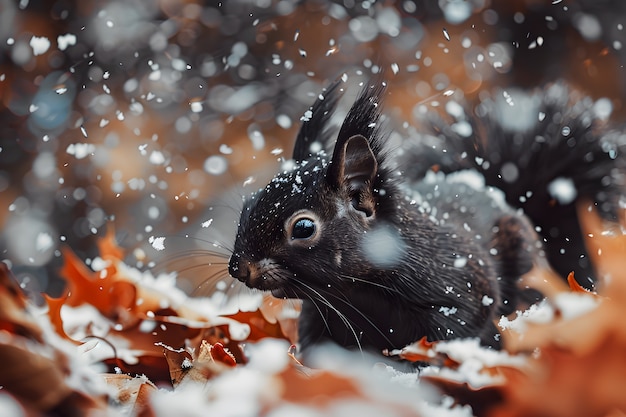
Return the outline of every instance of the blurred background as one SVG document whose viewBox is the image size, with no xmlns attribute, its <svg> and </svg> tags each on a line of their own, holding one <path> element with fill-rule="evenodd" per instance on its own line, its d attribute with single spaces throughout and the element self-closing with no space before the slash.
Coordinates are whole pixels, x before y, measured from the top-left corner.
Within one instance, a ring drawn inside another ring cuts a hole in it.
<svg viewBox="0 0 626 417">
<path fill-rule="evenodd" d="M 129 265 L 160 271 L 179 271 L 181 286 L 192 292 L 209 277 L 226 278 L 224 259 L 209 254 L 214 250 L 226 254 L 233 240 L 242 197 L 262 186 L 288 156 L 302 116 L 328 82 L 340 77 L 358 81 L 383 70 L 390 87 L 385 110 L 399 125 L 415 123 L 417 105 L 438 99 L 446 90 L 471 100 L 494 88 L 534 88 L 562 78 L 599 102 L 612 123 L 626 119 L 626 2 L 619 0 L 449 0 L 360 1 L 232 0 L 219 1 L 159 0 L 78 1 L 74 0 L 0 0 L 0 259 L 9 264 L 23 287 L 34 295 L 43 290 L 57 296 L 63 291 L 63 281 L 58 276 L 63 245 L 69 247 L 89 264 L 97 259 L 96 240 L 113 228 L 121 245 L 127 249 Z"/>
</svg>

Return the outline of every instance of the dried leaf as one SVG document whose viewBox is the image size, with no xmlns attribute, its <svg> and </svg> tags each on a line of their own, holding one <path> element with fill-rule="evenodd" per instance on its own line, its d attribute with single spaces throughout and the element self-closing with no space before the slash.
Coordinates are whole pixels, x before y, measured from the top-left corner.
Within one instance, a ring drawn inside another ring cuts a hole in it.
<svg viewBox="0 0 626 417">
<path fill-rule="evenodd" d="M 192 357 L 190 353 L 186 351 L 176 351 L 165 348 L 164 353 L 168 365 L 172 386 L 177 387 L 191 368 L 192 361 Z"/>
<path fill-rule="evenodd" d="M 227 366 L 232 367 L 236 366 L 237 363 L 232 353 L 225 349 L 224 345 L 220 343 L 216 343 L 210 347 L 210 352 L 211 357 L 215 362 L 219 362 Z"/>
<path fill-rule="evenodd" d="M 279 323 L 277 321 L 273 322 L 268 321 L 260 309 L 250 312 L 243 312 L 241 311 L 233 315 L 227 316 L 226 317 L 230 318 L 242 323 L 247 323 L 250 327 L 250 333 L 246 340 L 253 342 L 260 340 L 266 337 L 276 338 L 288 340 L 288 339 L 284 334 Z"/>
<path fill-rule="evenodd" d="M 26 312 L 26 298 L 12 276 L 6 264 L 0 261 L 0 331 L 3 330 L 15 334 L 29 337 L 41 342 L 42 340 L 41 330 L 30 315 Z"/>
<path fill-rule="evenodd" d="M 220 374 L 237 365 L 234 357 L 224 350 L 223 345 L 219 344 L 211 345 L 203 340 L 194 359 L 188 352 L 167 352 L 166 354 L 169 358 L 171 373 L 174 387 L 178 388 L 188 383 L 197 382 L 204 384 L 210 379 L 215 376 Z M 218 360 L 218 358 L 224 358 L 224 360 Z"/>
<path fill-rule="evenodd" d="M 491 385 L 478 388 L 472 387 L 466 382 L 461 383 L 444 378 L 432 376 L 427 376 L 420 378 L 438 388 L 442 393 L 453 398 L 457 404 L 466 405 L 471 406 L 474 416 L 484 416 L 495 407 L 502 403 L 504 399 L 503 388 L 502 384 Z M 516 371 L 511 367 L 511 372 Z"/>
<path fill-rule="evenodd" d="M 149 396 L 158 389 L 146 377 L 134 377 L 123 374 L 104 374 L 104 378 L 108 385 L 115 389 L 117 396 L 117 401 L 122 405 L 126 406 L 131 411 L 132 415 L 139 415 L 141 412 L 149 407 Z"/>
<path fill-rule="evenodd" d="M 458 362 L 452 360 L 446 355 L 435 351 L 433 348 L 437 342 L 430 342 L 424 337 L 418 341 L 407 346 L 399 350 L 395 350 L 390 352 L 383 352 L 389 356 L 396 356 L 401 359 L 413 362 L 422 362 L 438 366 L 444 365 L 447 366 L 451 366 L 458 365 Z"/>
<path fill-rule="evenodd" d="M 357 382 L 350 379 L 344 376 L 340 376 L 327 371 L 313 371 L 306 373 L 300 368 L 290 366 L 279 375 L 282 398 L 285 401 L 301 404 L 310 404 L 320 408 L 325 406 L 328 402 L 336 400 L 340 398 L 357 397 L 363 397 L 363 394 L 359 387 Z"/>
<path fill-rule="evenodd" d="M 576 280 L 573 272 L 568 273 L 567 281 L 571 291 L 573 292 L 586 293 L 590 293 L 592 292 L 588 290 L 580 285 Z"/>
<path fill-rule="evenodd" d="M 23 403 L 30 404 L 38 410 L 43 411 L 50 410 L 70 394 L 72 390 L 65 384 L 65 374 L 54 360 L 35 353 L 25 348 L 23 343 L 21 348 L 17 346 L 18 341 L 13 339 L 10 345 L 5 342 L 0 345 L 0 357 L 4 367 L 0 375 L 0 385 Z"/>
<path fill-rule="evenodd" d="M 63 327 L 63 321 L 61 317 L 61 309 L 63 306 L 68 295 L 62 297 L 56 298 L 51 297 L 47 294 L 43 294 L 44 299 L 48 307 L 48 316 L 54 330 L 62 337 L 67 340 L 77 344 L 81 343 L 80 341 L 76 341 L 71 338 L 65 331 Z"/>
<path fill-rule="evenodd" d="M 626 345 L 623 340 L 607 335 L 596 349 L 580 354 L 574 351 L 554 346 L 543 347 L 539 358 L 535 359 L 531 370 L 524 374 L 514 370 L 505 370 L 507 382 L 504 392 L 505 402 L 489 415 L 493 417 L 506 416 L 530 416 L 579 417 L 605 416 L 617 410 L 626 413 L 626 398 L 623 393 L 626 382 Z"/>
</svg>

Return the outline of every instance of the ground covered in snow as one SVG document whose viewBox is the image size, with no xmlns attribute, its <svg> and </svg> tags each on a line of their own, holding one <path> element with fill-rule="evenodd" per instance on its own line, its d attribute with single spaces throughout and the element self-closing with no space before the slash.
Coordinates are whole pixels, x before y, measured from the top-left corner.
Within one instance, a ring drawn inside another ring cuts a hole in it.
<svg viewBox="0 0 626 417">
<path fill-rule="evenodd" d="M 25 298 L 7 268 L 3 266 L 0 277 L 0 356 L 5 364 L 0 379 L 0 414 L 18 416 L 61 415 L 149 416 L 202 416 L 210 414 L 240 416 L 325 415 L 446 416 L 519 416 L 542 415 L 567 416 L 615 416 L 626 411 L 622 388 L 626 382 L 626 327 L 621 319 L 626 313 L 626 280 L 615 279 L 603 286 L 601 294 L 589 293 L 570 280 L 571 289 L 536 275 L 548 297 L 538 305 L 499 320 L 506 349 L 497 351 L 480 347 L 475 339 L 433 343 L 423 340 L 399 350 L 383 353 L 397 362 L 329 348 L 319 350 L 305 365 L 298 360 L 294 345 L 294 303 L 257 293 L 243 294 L 229 301 L 218 291 L 208 298 L 190 298 L 177 287 L 175 274 L 153 275 L 123 264 L 123 253 L 111 234 L 101 241 L 96 269 L 89 268 L 69 250 L 64 251 L 65 266 L 61 274 L 69 281 L 68 291 L 59 298 L 46 297 L 46 307 L 37 307 Z M 607 236 L 601 244 L 615 258 L 605 258 L 607 267 L 620 256 L 625 240 Z M 590 216 L 588 227 L 597 227 L 595 219 Z"/>
</svg>

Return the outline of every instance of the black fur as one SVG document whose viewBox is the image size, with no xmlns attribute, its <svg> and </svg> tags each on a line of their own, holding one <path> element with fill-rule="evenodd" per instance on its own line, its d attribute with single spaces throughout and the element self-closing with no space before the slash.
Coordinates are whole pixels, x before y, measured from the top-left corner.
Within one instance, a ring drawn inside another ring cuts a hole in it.
<svg viewBox="0 0 626 417">
<path fill-rule="evenodd" d="M 405 173 L 411 182 L 418 183 L 433 166 L 446 173 L 467 169 L 477 170 L 483 175 L 487 184 L 504 191 L 507 202 L 514 207 L 520 207 L 541 233 L 548 261 L 560 275 L 566 276 L 573 271 L 579 283 L 592 289 L 597 279 L 586 250 L 576 211 L 576 204 L 584 198 L 594 204 L 603 218 L 616 221 L 620 200 L 625 194 L 624 173 L 626 169 L 623 153 L 626 140 L 621 132 L 607 129 L 594 115 L 592 100 L 562 83 L 556 83 L 536 92 L 517 94 L 531 108 L 530 115 L 535 121 L 522 129 L 512 129 L 509 118 L 525 117 L 517 111 L 523 103 L 506 104 L 502 98 L 506 92 L 497 91 L 495 96 L 483 100 L 475 109 L 467 111 L 459 118 L 471 124 L 472 133 L 468 138 L 456 133 L 452 126 L 460 121 L 458 116 L 445 119 L 439 113 L 429 112 L 422 124 L 436 139 L 420 136 L 417 140 L 405 141 L 407 150 L 400 164 L 406 167 Z M 548 185 L 558 178 L 571 180 L 577 192 L 576 199 L 562 204 L 548 192 Z M 517 167 L 517 178 L 502 176 L 503 166 Z"/>
<path fill-rule="evenodd" d="M 339 131 L 331 158 L 328 147 L 318 154 L 310 156 L 310 143 L 318 140 L 324 143 L 325 126 L 336 103 L 339 84 L 334 84 L 312 108 L 312 117 L 303 126 L 294 149 L 295 167 L 279 174 L 266 186 L 245 202 L 229 267 L 230 274 L 251 287 L 271 291 L 275 296 L 300 298 L 304 301 L 299 330 L 301 347 L 305 349 L 325 341 L 332 341 L 344 347 L 374 350 L 400 348 L 425 336 L 430 340 L 479 336 L 484 344 L 498 347 L 498 334 L 493 322 L 501 314 L 510 312 L 516 304 L 516 281 L 542 252 L 541 242 L 528 219 L 504 201 L 512 197 L 490 187 L 474 187 L 456 177 L 425 173 L 436 161 L 446 172 L 469 167 L 467 160 L 498 148 L 507 158 L 524 157 L 529 149 L 488 144 L 501 138 L 494 135 L 481 136 L 481 127 L 475 126 L 476 137 L 469 141 L 454 135 L 448 124 L 436 122 L 433 129 L 442 133 L 439 139 L 449 149 L 437 159 L 434 152 L 421 144 L 410 147 L 405 156 L 418 149 L 408 178 L 393 170 L 384 149 L 385 137 L 380 126 L 380 104 L 384 89 L 381 82 L 364 88 L 347 115 Z M 531 157 L 524 162 L 534 169 L 532 185 L 541 181 L 541 166 Z M 548 164 L 549 170 L 564 161 L 557 159 Z M 594 180 L 584 177 L 578 183 L 591 185 Z M 521 171 L 526 175 L 525 166 L 520 164 Z"/>
</svg>

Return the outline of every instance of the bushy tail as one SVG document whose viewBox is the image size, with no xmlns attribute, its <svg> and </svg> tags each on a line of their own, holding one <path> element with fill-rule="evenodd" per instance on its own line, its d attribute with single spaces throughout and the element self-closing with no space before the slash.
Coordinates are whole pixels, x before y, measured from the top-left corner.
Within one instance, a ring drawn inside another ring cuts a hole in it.
<svg viewBox="0 0 626 417">
<path fill-rule="evenodd" d="M 405 155 L 413 163 L 405 165 L 407 177 L 417 180 L 422 178 L 429 169 L 436 169 L 447 173 L 467 169 L 475 169 L 484 175 L 486 184 L 502 189 L 510 206 L 522 208 L 544 239 L 547 258 L 554 269 L 564 277 L 573 270 L 578 281 L 586 287 L 592 287 L 595 280 L 593 268 L 589 261 L 580 225 L 577 217 L 576 204 L 586 200 L 590 201 L 605 220 L 616 220 L 626 192 L 626 130 L 609 129 L 602 119 L 610 103 L 602 101 L 596 102 L 559 82 L 532 94 L 510 91 L 500 91 L 479 103 L 471 114 L 454 101 L 445 106 L 446 114 L 427 113 L 425 123 L 432 131 L 411 142 Z"/>
</svg>

